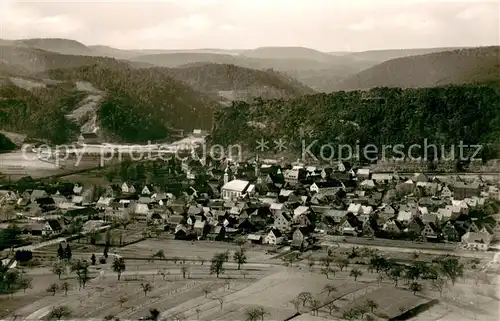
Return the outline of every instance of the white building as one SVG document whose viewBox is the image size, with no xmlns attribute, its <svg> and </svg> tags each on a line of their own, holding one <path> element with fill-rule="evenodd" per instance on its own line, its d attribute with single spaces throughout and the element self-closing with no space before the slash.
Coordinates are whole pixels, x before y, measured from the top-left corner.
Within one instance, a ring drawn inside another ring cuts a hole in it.
<svg viewBox="0 0 500 321">
<path fill-rule="evenodd" d="M 223 185 L 222 190 L 222 198 L 225 200 L 236 200 L 241 197 L 248 193 L 252 193 L 254 189 L 254 185 L 250 184 L 250 182 L 244 180 L 240 180 L 236 179 L 228 182 Z"/>
</svg>

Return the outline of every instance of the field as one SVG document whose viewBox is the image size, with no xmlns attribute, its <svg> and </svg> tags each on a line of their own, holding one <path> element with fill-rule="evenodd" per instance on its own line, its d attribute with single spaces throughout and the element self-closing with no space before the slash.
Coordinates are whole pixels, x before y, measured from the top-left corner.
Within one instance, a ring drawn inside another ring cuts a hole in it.
<svg viewBox="0 0 500 321">
<path fill-rule="evenodd" d="M 231 256 L 220 279 L 210 273 L 210 260 L 215 253 L 233 252 L 239 249 L 237 245 L 225 243 L 204 241 L 190 242 L 159 239 L 149 239 L 121 248 L 112 248 L 113 253 L 122 256 L 127 264 L 119 282 L 111 267 L 112 255 L 106 264 L 91 266 L 92 280 L 80 290 L 74 273 L 63 274 L 61 280 L 49 271 L 52 262 L 47 257 L 54 249 L 45 248 L 36 255 L 45 260 L 45 266 L 25 270 L 33 279 L 33 288 L 13 295 L 0 297 L 0 317 L 4 318 L 18 316 L 18 320 L 39 320 L 55 306 L 66 306 L 72 311 L 72 318 L 101 319 L 110 314 L 124 320 L 136 320 L 149 315 L 149 310 L 155 308 L 161 312 L 160 319 L 181 320 L 246 320 L 248 308 L 263 308 L 267 313 L 264 320 L 284 320 L 292 318 L 298 311 L 302 314 L 292 320 L 339 320 L 345 311 L 373 300 L 378 306 L 373 313 L 375 319 L 386 320 L 405 311 L 430 302 L 439 301 L 413 318 L 418 321 L 443 320 L 498 320 L 498 298 L 496 292 L 497 280 L 493 274 L 499 271 L 498 264 L 489 264 L 490 272 L 487 278 L 472 280 L 473 273 L 468 270 L 467 277 L 458 281 L 455 286 L 446 288 L 441 296 L 425 280 L 423 291 L 414 295 L 403 280 L 396 288 L 390 280 L 377 280 L 377 275 L 366 270 L 365 266 L 352 264 L 348 268 L 327 277 L 321 273 L 319 263 L 310 269 L 307 259 L 285 266 L 283 261 L 268 253 L 269 247 L 246 245 L 247 261 L 239 271 Z M 89 259 L 91 252 L 102 253 L 102 247 L 72 243 L 73 257 Z M 297 306 L 291 302 L 302 292 L 310 292 L 313 299 L 321 303 L 317 313 L 312 313 L 309 304 Z M 54 282 L 60 284 L 66 280 L 71 286 L 66 296 L 61 289 L 54 295 L 45 291 L 48 285 Z M 364 273 L 356 281 L 349 275 L 352 268 L 359 268 Z M 152 254 L 159 250 L 164 250 L 166 259 L 150 260 Z M 304 254 L 319 259 L 326 251 Z M 329 293 L 323 289 L 326 284 L 334 286 L 335 290 Z M 153 288 L 144 294 L 143 285 L 148 282 Z M 411 258 L 412 253 L 401 253 L 401 259 Z M 339 253 L 352 249 L 338 248 Z M 484 257 L 481 266 L 488 260 Z"/>
</svg>

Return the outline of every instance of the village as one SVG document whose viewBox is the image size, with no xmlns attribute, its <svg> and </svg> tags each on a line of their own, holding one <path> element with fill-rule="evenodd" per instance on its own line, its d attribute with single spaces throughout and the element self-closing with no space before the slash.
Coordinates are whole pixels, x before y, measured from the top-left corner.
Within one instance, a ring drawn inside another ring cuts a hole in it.
<svg viewBox="0 0 500 321">
<path fill-rule="evenodd" d="M 52 265 L 57 263 L 58 247 L 70 247 L 74 257 L 91 262 L 99 296 L 102 300 L 121 297 L 101 288 L 110 281 L 106 274 L 116 272 L 115 260 L 125 258 L 127 285 L 113 283 L 110 287 L 127 297 L 131 282 L 147 296 L 146 284 L 154 285 L 155 298 L 134 308 L 90 305 L 74 315 L 78 317 L 103 317 L 112 315 L 121 319 L 145 318 L 148 312 L 180 321 L 179 311 L 190 311 L 189 319 L 204 320 L 218 318 L 235 320 L 247 318 L 244 309 L 250 304 L 261 310 L 265 304 L 253 296 L 254 303 L 244 301 L 241 292 L 258 286 L 258 295 L 269 300 L 272 296 L 263 287 L 264 281 L 292 287 L 298 293 L 321 293 L 325 281 L 332 280 L 338 292 L 348 289 L 329 310 L 326 298 L 309 299 L 311 306 L 288 306 L 293 297 L 284 300 L 279 308 L 266 307 L 273 320 L 313 320 L 320 312 L 330 319 L 357 319 L 361 300 L 372 302 L 382 288 L 373 284 L 380 278 L 371 269 L 363 273 L 356 265 L 371 264 L 378 255 L 386 255 L 403 264 L 410 264 L 419 257 L 434 264 L 438 257 L 458 257 L 467 269 L 477 270 L 477 275 L 461 274 L 464 279 L 480 279 L 493 287 L 496 281 L 484 281 L 495 263 L 499 228 L 500 198 L 499 183 L 494 178 L 477 175 L 448 175 L 383 173 L 371 172 L 370 168 L 339 161 L 333 166 L 309 166 L 305 164 L 280 164 L 275 160 L 261 159 L 257 156 L 245 162 L 187 157 L 181 161 L 173 157 L 167 161 L 126 162 L 94 171 L 93 180 L 67 180 L 39 181 L 28 178 L 4 186 L 0 192 L 1 232 L 5 235 L 15 234 L 15 242 L 3 245 L 3 265 L 13 268 L 21 250 L 32 251 L 44 278 L 49 278 Z M 439 305 L 433 308 L 433 294 L 415 301 L 412 296 L 423 289 L 414 284 L 414 293 L 399 289 L 389 297 L 398 296 L 405 302 L 404 307 L 382 307 L 385 303 L 375 303 L 380 313 L 368 313 L 376 320 L 400 320 L 401 315 L 414 315 L 416 307 L 452 311 Z M 226 267 L 224 284 L 212 272 L 209 262 L 227 251 L 233 253 L 238 266 Z M 188 301 L 179 302 L 166 309 L 158 302 L 175 285 Z M 31 306 L 22 309 L 25 320 L 46 316 L 51 309 Z M 200 281 L 212 279 L 223 293 L 208 300 Z M 68 306 L 90 299 L 91 293 L 79 286 Z M 238 309 L 222 303 L 221 298 L 229 294 L 237 296 Z M 204 313 L 196 306 L 209 303 L 213 311 Z M 340 270 L 332 269 L 324 257 L 331 257 Z M 175 283 L 157 284 L 162 277 Z M 358 277 L 370 288 L 358 287 Z M 71 272 L 61 272 L 69 281 Z M 489 298 L 488 304 L 497 304 L 496 299 Z M 245 259 L 236 260 L 240 250 Z M 355 282 L 339 283 L 353 277 Z M 196 290 L 197 295 L 182 292 Z M 167 262 L 160 268 L 158 260 Z M 386 291 L 392 291 L 393 285 L 389 284 Z M 430 284 L 427 291 L 436 291 Z M 228 279 L 234 283 L 229 290 Z M 18 313 L 11 309 L 6 314 Z M 3 242 L 12 240 L 2 237 Z"/>
</svg>

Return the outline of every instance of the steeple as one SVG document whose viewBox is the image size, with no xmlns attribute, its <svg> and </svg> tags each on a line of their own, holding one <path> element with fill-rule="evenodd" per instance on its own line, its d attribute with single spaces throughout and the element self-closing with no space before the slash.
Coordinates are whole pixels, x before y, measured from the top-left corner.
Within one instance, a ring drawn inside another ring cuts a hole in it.
<svg viewBox="0 0 500 321">
<path fill-rule="evenodd" d="M 229 182 L 228 167 L 227 165 L 225 171 L 223 178 L 224 180 L 224 184 L 227 184 Z"/>
<path fill-rule="evenodd" d="M 256 178 L 259 178 L 260 174 L 260 168 L 261 164 L 260 163 L 259 154 L 257 154 L 256 157 L 255 166 L 254 171 L 255 169 L 255 173 L 254 173 Z"/>
</svg>

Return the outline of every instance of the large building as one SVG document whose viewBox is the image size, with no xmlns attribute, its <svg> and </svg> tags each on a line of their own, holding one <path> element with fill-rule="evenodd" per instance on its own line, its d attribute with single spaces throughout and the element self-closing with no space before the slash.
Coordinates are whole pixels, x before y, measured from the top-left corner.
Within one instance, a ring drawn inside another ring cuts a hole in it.
<svg viewBox="0 0 500 321">
<path fill-rule="evenodd" d="M 255 186 L 251 184 L 248 181 L 235 179 L 224 184 L 222 188 L 222 198 L 226 200 L 235 200 L 247 194 L 251 194 L 254 190 Z"/>
</svg>

